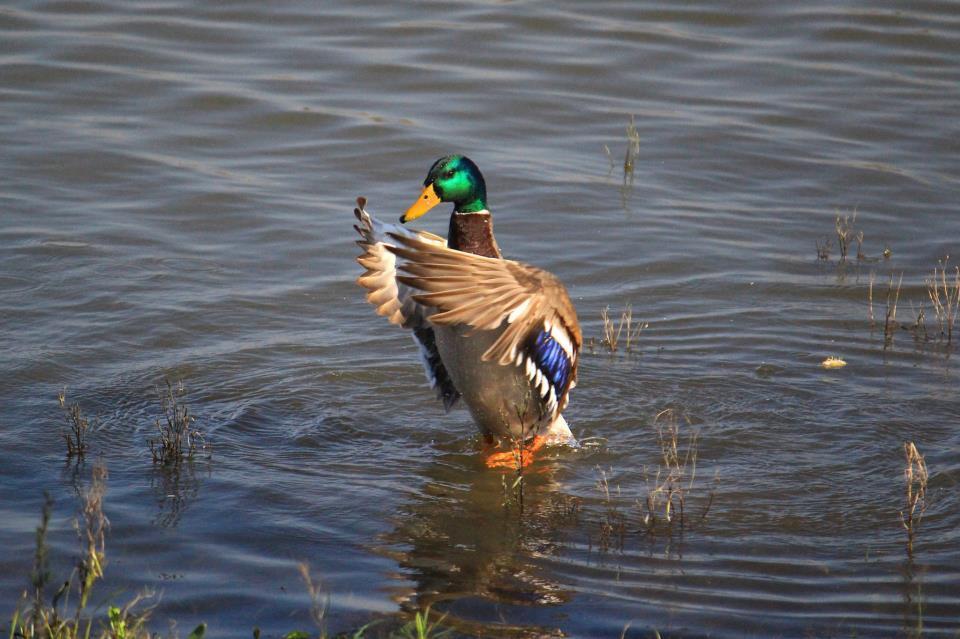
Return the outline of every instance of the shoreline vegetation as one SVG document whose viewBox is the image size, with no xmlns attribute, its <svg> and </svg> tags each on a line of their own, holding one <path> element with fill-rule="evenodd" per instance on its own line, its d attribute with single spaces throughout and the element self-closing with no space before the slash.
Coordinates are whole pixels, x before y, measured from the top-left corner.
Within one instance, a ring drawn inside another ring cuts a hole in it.
<svg viewBox="0 0 960 639">
<path fill-rule="evenodd" d="M 79 505 L 74 527 L 78 534 L 80 552 L 73 568 L 65 579 L 50 570 L 50 552 L 47 541 L 55 500 L 45 491 L 40 518 L 35 534 L 35 546 L 32 569 L 27 579 L 28 585 L 17 602 L 9 619 L 9 639 L 165 639 L 178 637 L 172 627 L 165 633 L 151 632 L 149 624 L 159 598 L 154 591 L 144 588 L 121 604 L 112 602 L 107 605 L 90 605 L 95 586 L 104 578 L 107 565 L 106 539 L 110 524 L 103 509 L 107 487 L 108 471 L 101 459 L 94 464 L 87 485 L 79 489 Z M 416 612 L 406 620 L 377 619 L 351 632 L 329 635 L 326 631 L 326 614 L 330 600 L 312 576 L 308 564 L 300 563 L 299 572 L 311 600 L 310 617 L 317 629 L 313 632 L 294 630 L 278 636 L 284 639 L 361 639 L 376 637 L 395 639 L 438 639 L 452 632 L 442 626 L 447 615 L 439 615 L 428 608 Z M 204 639 L 208 625 L 204 622 L 194 628 L 185 639 Z M 260 639 L 262 631 L 256 627 L 251 629 L 252 639 Z"/>
</svg>

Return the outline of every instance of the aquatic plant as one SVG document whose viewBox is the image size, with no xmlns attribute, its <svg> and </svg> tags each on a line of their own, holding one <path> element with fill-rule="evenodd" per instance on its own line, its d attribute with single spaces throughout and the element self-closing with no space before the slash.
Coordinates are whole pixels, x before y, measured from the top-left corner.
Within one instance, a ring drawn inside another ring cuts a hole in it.
<svg viewBox="0 0 960 639">
<path fill-rule="evenodd" d="M 846 261 L 850 243 L 850 240 L 853 236 L 857 213 L 856 208 L 852 215 L 841 215 L 839 211 L 836 212 L 835 227 L 840 253 L 840 262 L 842 263 Z M 861 244 L 863 238 L 862 233 L 859 235 Z"/>
<path fill-rule="evenodd" d="M 856 254 L 857 262 L 868 261 L 878 261 L 878 257 L 869 257 L 864 251 L 863 247 L 865 235 L 864 231 L 855 228 L 858 213 L 856 207 L 851 214 L 843 214 L 838 210 L 836 211 L 834 229 L 837 238 L 840 255 L 838 262 L 842 264 L 846 262 L 853 242 L 857 243 Z M 818 260 L 825 261 L 829 259 L 832 246 L 831 240 L 827 238 L 815 240 Z M 885 260 L 891 256 L 890 248 L 885 246 L 882 254 Z"/>
<path fill-rule="evenodd" d="M 903 274 L 901 273 L 895 290 L 893 286 L 894 279 L 892 273 L 887 286 L 886 297 L 886 309 L 884 327 L 884 346 L 885 348 L 891 345 L 897 324 L 896 321 L 897 309 L 901 291 Z"/>
<path fill-rule="evenodd" d="M 646 531 L 651 534 L 664 529 L 668 534 L 676 523 L 682 532 L 689 523 L 687 515 L 687 499 L 695 487 L 699 432 L 691 429 L 685 445 L 681 447 L 681 421 L 688 427 L 692 425 L 688 416 L 677 409 L 667 408 L 653 418 L 662 460 L 652 478 L 648 477 L 648 491 L 645 499 L 637 501 Z M 711 491 L 697 521 L 704 521 L 711 506 L 714 495 Z"/>
<path fill-rule="evenodd" d="M 905 481 L 905 507 L 900 513 L 901 522 L 907 533 L 907 549 L 908 555 L 912 556 L 913 550 L 914 535 L 926 509 L 926 493 L 929 474 L 924 458 L 919 452 L 914 442 L 910 441 L 903 444 L 905 459 L 904 477 Z"/>
<path fill-rule="evenodd" d="M 160 391 L 161 407 L 164 417 L 155 421 L 158 439 L 149 439 L 149 445 L 154 463 L 170 465 L 179 463 L 184 457 L 193 458 L 199 443 L 203 447 L 204 441 L 202 433 L 190 425 L 196 420 L 190 413 L 188 406 L 179 399 L 184 393 L 182 382 L 178 383 L 176 392 L 169 380 L 165 379 L 166 391 Z"/>
<path fill-rule="evenodd" d="M 600 311 L 603 324 L 603 337 L 601 343 L 612 353 L 616 352 L 620 345 L 621 336 L 625 340 L 624 347 L 625 352 L 631 352 L 633 345 L 638 339 L 642 331 L 650 325 L 646 322 L 638 322 L 634 327 L 633 320 L 632 306 L 628 304 L 622 313 L 619 321 L 616 325 L 609 315 L 609 305 Z"/>
<path fill-rule="evenodd" d="M 75 456 L 83 457 L 88 449 L 86 438 L 88 432 L 92 430 L 89 419 L 84 416 L 78 402 L 68 406 L 66 400 L 66 392 L 64 388 L 58 395 L 59 404 L 66 422 L 67 428 L 61 432 L 66 444 L 68 459 Z"/>
<path fill-rule="evenodd" d="M 941 339 L 945 339 L 947 344 L 952 343 L 952 333 L 960 307 L 960 267 L 955 266 L 952 281 L 947 280 L 947 264 L 949 256 L 939 261 L 939 265 L 934 267 L 933 276 L 926 282 L 928 295 L 932 303 Z"/>
<path fill-rule="evenodd" d="M 620 488 L 618 484 L 611 493 L 610 478 L 607 470 L 597 468 L 598 474 L 597 487 L 603 496 L 604 512 L 600 522 L 598 541 L 598 545 L 601 552 L 607 552 L 615 543 L 618 550 L 623 551 L 627 527 L 626 522 L 626 516 L 619 506 Z"/>
<path fill-rule="evenodd" d="M 439 627 L 447 616 L 446 613 L 441 616 L 435 621 L 431 623 L 430 619 L 431 611 L 429 605 L 424 610 L 416 612 L 412 620 L 400 628 L 396 636 L 406 639 L 438 639 L 452 633 L 449 629 L 440 630 Z"/>
</svg>

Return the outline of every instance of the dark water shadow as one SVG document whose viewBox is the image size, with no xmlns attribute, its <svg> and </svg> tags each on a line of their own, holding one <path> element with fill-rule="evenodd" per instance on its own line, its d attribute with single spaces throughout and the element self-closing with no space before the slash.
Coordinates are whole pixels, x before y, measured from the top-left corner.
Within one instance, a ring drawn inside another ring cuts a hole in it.
<svg viewBox="0 0 960 639">
<path fill-rule="evenodd" d="M 394 529 L 381 538 L 382 546 L 374 550 L 397 561 L 402 579 L 412 582 L 412 587 L 397 587 L 393 597 L 407 613 L 428 607 L 447 615 L 444 624 L 459 633 L 516 637 L 561 635 L 561 631 L 545 622 L 551 615 L 549 609 L 572 600 L 573 591 L 543 570 L 539 558 L 557 554 L 562 547 L 564 532 L 577 525 L 580 499 L 565 492 L 556 477 L 560 466 L 541 461 L 515 486 L 517 474 L 488 471 L 476 455 L 448 454 L 423 471 L 424 487 L 397 513 Z M 532 622 L 525 625 L 510 622 L 521 617 Z"/>
</svg>

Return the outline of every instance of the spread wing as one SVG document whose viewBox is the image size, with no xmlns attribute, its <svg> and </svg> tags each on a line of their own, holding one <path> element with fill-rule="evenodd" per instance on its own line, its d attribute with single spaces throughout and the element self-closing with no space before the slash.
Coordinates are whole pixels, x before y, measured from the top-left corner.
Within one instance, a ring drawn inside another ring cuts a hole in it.
<svg viewBox="0 0 960 639">
<path fill-rule="evenodd" d="M 413 236 L 387 233 L 396 245 L 386 249 L 403 260 L 398 267 L 405 274 L 396 276 L 397 282 L 418 290 L 412 300 L 436 311 L 428 317 L 431 323 L 439 325 L 465 324 L 476 330 L 494 330 L 507 323 L 502 334 L 482 356 L 484 360 L 522 367 L 547 404 L 557 413 L 566 406 L 569 391 L 576 384 L 578 356 L 583 341 L 575 310 L 563 284 L 550 273 L 516 261 L 485 257 L 450 249 L 443 245 Z"/>
<path fill-rule="evenodd" d="M 365 211 L 366 198 L 358 198 L 354 213 L 360 223 L 354 227 L 362 238 L 356 243 L 364 251 L 356 259 L 367 270 L 356 281 L 367 290 L 366 299 L 375 307 L 378 314 L 384 316 L 392 323 L 410 330 L 420 350 L 422 361 L 427 378 L 448 411 L 456 404 L 460 396 L 441 360 L 436 344 L 433 327 L 426 318 L 426 308 L 413 299 L 414 290 L 397 281 L 396 258 L 387 248 L 393 243 L 388 234 L 404 236 L 440 246 L 446 246 L 444 238 L 425 232 L 415 233 L 404 227 L 379 220 Z"/>
</svg>

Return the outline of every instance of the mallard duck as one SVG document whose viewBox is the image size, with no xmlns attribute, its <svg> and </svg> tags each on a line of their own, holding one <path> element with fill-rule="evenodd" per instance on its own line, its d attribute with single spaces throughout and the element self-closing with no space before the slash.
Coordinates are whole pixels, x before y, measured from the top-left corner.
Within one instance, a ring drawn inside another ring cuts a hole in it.
<svg viewBox="0 0 960 639">
<path fill-rule="evenodd" d="M 453 155 L 437 159 L 428 172 L 421 195 L 399 220 L 404 224 L 419 217 L 441 202 L 453 203 L 447 240 L 434 234 L 380 221 L 365 210 L 366 200 L 358 197 L 355 212 L 362 253 L 356 260 L 367 270 L 356 281 L 368 291 L 366 298 L 390 322 L 412 331 L 421 353 L 426 376 L 448 412 L 462 399 L 488 445 L 512 444 L 512 451 L 491 453 L 486 462 L 490 467 L 532 462 L 534 452 L 546 444 L 576 444 L 561 411 L 567 406 L 570 391 L 575 385 L 582 337 L 574 307 L 563 284 L 553 274 L 523 263 L 503 258 L 493 234 L 492 216 L 487 207 L 485 181 L 476 164 L 464 155 Z"/>
</svg>

